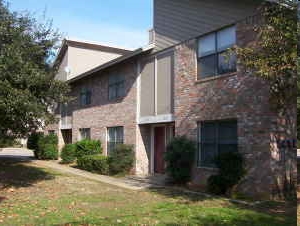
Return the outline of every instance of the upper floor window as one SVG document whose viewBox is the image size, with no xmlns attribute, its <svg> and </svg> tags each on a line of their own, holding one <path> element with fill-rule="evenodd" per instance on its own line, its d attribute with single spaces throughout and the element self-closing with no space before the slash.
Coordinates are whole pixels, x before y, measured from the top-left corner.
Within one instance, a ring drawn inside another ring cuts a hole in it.
<svg viewBox="0 0 300 226">
<path fill-rule="evenodd" d="M 85 106 L 91 104 L 91 100 L 92 92 L 89 90 L 85 88 L 84 87 L 81 91 L 80 96 L 80 102 L 81 106 Z"/>
<path fill-rule="evenodd" d="M 221 121 L 203 122 L 199 123 L 198 128 L 198 166 L 211 167 L 215 167 L 215 159 L 220 153 L 229 152 L 234 152 L 238 151 L 237 124 L 236 120 L 229 121 Z"/>
<path fill-rule="evenodd" d="M 213 33 L 211 33 L 202 37 L 198 39 L 198 79 L 214 76 L 236 71 L 236 58 L 235 54 L 228 52 L 228 48 L 233 47 L 236 43 L 236 29 L 234 25 L 230 27 L 226 28 Z"/>
<path fill-rule="evenodd" d="M 109 100 L 113 100 L 119 98 L 119 97 L 123 97 L 125 94 L 125 79 L 123 75 L 119 74 L 114 74 L 109 77 Z"/>
</svg>

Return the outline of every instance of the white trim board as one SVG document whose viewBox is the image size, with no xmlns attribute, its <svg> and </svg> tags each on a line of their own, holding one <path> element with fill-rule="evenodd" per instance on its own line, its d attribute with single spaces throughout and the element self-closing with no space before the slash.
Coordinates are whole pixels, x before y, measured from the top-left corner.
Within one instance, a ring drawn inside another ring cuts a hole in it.
<svg viewBox="0 0 300 226">
<path fill-rule="evenodd" d="M 152 124 L 159 123 L 174 122 L 175 120 L 175 118 L 173 114 L 164 114 L 166 115 L 162 115 L 150 116 L 140 117 L 138 121 L 138 124 Z"/>
</svg>

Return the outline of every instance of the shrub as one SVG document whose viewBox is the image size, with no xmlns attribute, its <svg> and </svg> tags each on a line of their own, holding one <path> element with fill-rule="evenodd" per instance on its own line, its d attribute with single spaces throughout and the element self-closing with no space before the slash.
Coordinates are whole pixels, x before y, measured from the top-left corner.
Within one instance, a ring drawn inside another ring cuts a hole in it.
<svg viewBox="0 0 300 226">
<path fill-rule="evenodd" d="M 47 160 L 53 160 L 58 159 L 58 149 L 57 144 L 58 146 L 58 140 L 57 136 L 53 134 L 51 134 L 44 136 L 45 135 L 40 136 L 38 140 L 38 147 L 36 151 L 35 149 L 35 154 L 38 159 Z"/>
<path fill-rule="evenodd" d="M 134 163 L 135 157 L 132 145 L 120 144 L 111 152 L 109 159 L 109 169 L 110 173 L 114 175 L 117 174 L 124 174 L 129 173 L 132 168 Z"/>
<path fill-rule="evenodd" d="M 44 148 L 42 152 L 41 159 L 46 160 L 57 160 L 58 158 L 58 150 L 57 145 L 52 144 L 48 144 L 48 143 L 44 145 Z"/>
<path fill-rule="evenodd" d="M 216 165 L 217 166 L 219 170 L 219 174 L 209 177 L 208 182 L 208 187 L 207 187 L 209 192 L 219 195 L 224 194 L 241 180 L 241 178 L 245 175 L 246 171 L 244 167 L 244 161 L 243 157 L 240 153 L 236 152 L 226 152 L 228 153 L 223 153 L 218 156 L 215 161 Z"/>
<path fill-rule="evenodd" d="M 78 158 L 82 157 L 86 155 L 91 155 L 102 154 L 102 150 L 101 143 L 100 141 L 84 139 L 84 140 L 79 141 L 74 145 L 76 145 L 76 149 L 75 154 L 76 158 Z"/>
<path fill-rule="evenodd" d="M 27 148 L 34 151 L 34 154 L 36 158 L 38 158 L 37 154 L 38 150 L 38 142 L 40 138 L 44 136 L 43 133 L 31 133 L 28 138 L 27 143 Z"/>
<path fill-rule="evenodd" d="M 83 156 L 77 159 L 77 166 L 81 169 L 89 171 L 94 172 L 101 174 L 107 175 L 109 171 L 108 158 L 108 157 L 100 155 L 85 155 L 87 156 Z"/>
<path fill-rule="evenodd" d="M 76 150 L 76 146 L 73 144 L 66 144 L 63 148 L 61 152 L 61 156 L 62 162 L 63 163 L 65 164 L 74 162 L 76 158 L 75 152 Z"/>
<path fill-rule="evenodd" d="M 171 177 L 175 183 L 185 183 L 190 179 L 191 175 L 191 171 L 195 156 L 196 146 L 194 142 L 189 140 L 185 137 L 174 137 L 168 145 L 165 154 L 164 158 L 167 164 L 166 171 Z"/>
<path fill-rule="evenodd" d="M 1 137 L 0 138 L 0 148 L 13 147 L 22 147 L 21 143 L 16 139 L 17 138 L 7 136 L 3 136 Z"/>
</svg>

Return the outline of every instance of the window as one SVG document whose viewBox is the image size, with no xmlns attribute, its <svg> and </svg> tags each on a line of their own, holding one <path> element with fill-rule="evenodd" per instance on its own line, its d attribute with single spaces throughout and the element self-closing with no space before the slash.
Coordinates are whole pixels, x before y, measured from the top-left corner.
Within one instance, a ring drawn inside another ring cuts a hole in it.
<svg viewBox="0 0 300 226">
<path fill-rule="evenodd" d="M 80 136 L 79 140 L 87 139 L 91 139 L 91 137 L 90 128 L 83 128 L 79 129 Z"/>
<path fill-rule="evenodd" d="M 113 100 L 117 98 L 121 97 L 125 95 L 125 80 L 123 75 L 118 74 L 114 74 L 109 77 L 109 100 Z"/>
<path fill-rule="evenodd" d="M 118 144 L 123 144 L 124 131 L 123 127 L 110 127 L 112 128 L 108 128 L 108 132 L 107 149 L 107 153 L 109 156 L 109 153 L 115 149 Z"/>
<path fill-rule="evenodd" d="M 91 91 L 85 88 L 84 87 L 81 91 L 80 96 L 80 102 L 81 106 L 85 106 L 91 104 L 91 95 L 92 95 Z"/>
<path fill-rule="evenodd" d="M 220 153 L 227 152 L 234 152 L 238 151 L 237 138 L 237 121 L 217 121 L 213 122 L 205 122 L 199 123 L 198 128 L 198 166 L 211 167 L 215 167 L 214 160 Z"/>
<path fill-rule="evenodd" d="M 229 53 L 228 48 L 234 47 L 232 46 L 236 44 L 236 30 L 235 26 L 232 26 L 199 38 L 198 43 L 198 79 L 214 76 L 236 71 L 236 57 L 234 53 Z"/>
</svg>

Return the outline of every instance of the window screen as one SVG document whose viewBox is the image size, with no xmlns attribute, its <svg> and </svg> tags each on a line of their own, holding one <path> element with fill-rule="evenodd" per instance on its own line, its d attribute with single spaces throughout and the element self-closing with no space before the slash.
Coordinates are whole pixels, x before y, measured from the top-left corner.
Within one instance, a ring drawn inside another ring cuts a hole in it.
<svg viewBox="0 0 300 226">
<path fill-rule="evenodd" d="M 236 71 L 236 58 L 235 54 L 228 51 L 228 49 L 234 46 L 236 42 L 236 30 L 235 26 L 232 26 L 199 38 L 198 43 L 198 79 L 214 76 Z"/>
<path fill-rule="evenodd" d="M 113 100 L 117 98 L 122 97 L 125 95 L 125 80 L 123 75 L 118 74 L 114 74 L 109 77 L 109 100 Z"/>
<path fill-rule="evenodd" d="M 84 87 L 81 91 L 80 96 L 80 100 L 81 106 L 83 106 L 90 105 L 91 103 L 91 95 L 92 95 L 91 91 L 85 88 Z"/>
<path fill-rule="evenodd" d="M 123 140 L 124 135 L 124 131 L 123 127 L 110 127 L 107 132 L 108 132 L 107 149 L 108 156 L 117 146 L 117 145 L 122 144 L 123 144 L 124 140 Z"/>
<path fill-rule="evenodd" d="M 237 138 L 237 121 L 234 120 L 230 121 L 222 121 L 206 122 L 202 122 L 198 124 L 198 166 L 213 167 L 215 166 L 214 161 L 217 156 L 221 153 L 226 152 L 234 152 L 238 151 Z"/>
</svg>

